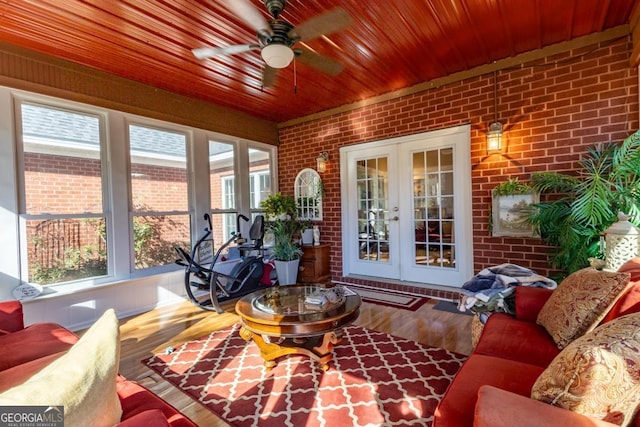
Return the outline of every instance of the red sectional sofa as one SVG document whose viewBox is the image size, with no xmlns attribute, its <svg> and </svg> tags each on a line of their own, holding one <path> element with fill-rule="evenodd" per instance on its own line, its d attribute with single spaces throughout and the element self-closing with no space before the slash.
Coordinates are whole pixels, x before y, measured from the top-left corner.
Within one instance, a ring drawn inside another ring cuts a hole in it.
<svg viewBox="0 0 640 427">
<path fill-rule="evenodd" d="M 614 424 L 598 420 L 530 398 L 533 385 L 545 369 L 560 352 L 554 341 L 545 328 L 536 323 L 538 314 L 553 291 L 545 289 L 520 286 L 516 288 L 516 314 L 493 313 L 486 322 L 479 340 L 473 352 L 457 374 L 437 407 L 432 427 L 513 427 L 556 426 L 571 427 L 616 426 Z M 627 314 L 640 312 L 640 258 L 636 258 L 629 263 L 627 270 L 631 275 L 631 286 L 608 312 L 600 325 Z M 640 427 L 640 417 L 636 414 L 631 426 Z"/>
<path fill-rule="evenodd" d="M 0 354 L 0 393 L 22 383 L 28 378 L 67 352 L 79 339 L 74 333 L 55 323 L 39 323 L 24 328 L 22 305 L 17 301 L 0 302 L 0 346 L 3 350 Z M 179 427 L 196 427 L 195 423 L 166 402 L 142 386 L 119 375 L 116 384 L 117 394 L 122 407 L 122 417 L 118 427 L 131 427 L 135 426 L 154 427 L 166 426 Z"/>
</svg>

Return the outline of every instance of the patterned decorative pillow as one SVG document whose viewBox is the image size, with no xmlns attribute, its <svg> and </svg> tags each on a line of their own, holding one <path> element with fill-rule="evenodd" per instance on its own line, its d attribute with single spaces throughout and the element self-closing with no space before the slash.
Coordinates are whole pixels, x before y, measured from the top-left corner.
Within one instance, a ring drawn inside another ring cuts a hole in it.
<svg viewBox="0 0 640 427">
<path fill-rule="evenodd" d="M 537 380 L 532 389 L 532 398 L 594 418 L 625 426 L 630 423 L 640 402 L 640 317 L 640 313 L 634 313 L 616 319 L 577 339 L 561 351 Z"/>
<path fill-rule="evenodd" d="M 615 302 L 621 296 L 628 286 L 630 277 L 629 273 L 620 273 L 601 271 L 591 268 L 586 268 L 573 273 L 563 280 L 544 305 L 537 316 L 537 324 L 543 326 L 551 336 L 559 349 L 566 347 L 570 342 L 595 328 Z"/>
</svg>

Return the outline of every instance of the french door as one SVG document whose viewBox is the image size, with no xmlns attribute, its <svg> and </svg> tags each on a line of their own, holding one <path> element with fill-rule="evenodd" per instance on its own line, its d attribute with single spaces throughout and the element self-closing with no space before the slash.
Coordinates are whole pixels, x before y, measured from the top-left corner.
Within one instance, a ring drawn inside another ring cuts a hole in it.
<svg viewBox="0 0 640 427">
<path fill-rule="evenodd" d="M 341 153 L 343 256 L 343 275 L 361 275 L 408 281 L 426 285 L 433 284 L 459 287 L 472 276 L 473 267 L 470 173 L 469 125 L 448 129 L 342 148 Z"/>
</svg>

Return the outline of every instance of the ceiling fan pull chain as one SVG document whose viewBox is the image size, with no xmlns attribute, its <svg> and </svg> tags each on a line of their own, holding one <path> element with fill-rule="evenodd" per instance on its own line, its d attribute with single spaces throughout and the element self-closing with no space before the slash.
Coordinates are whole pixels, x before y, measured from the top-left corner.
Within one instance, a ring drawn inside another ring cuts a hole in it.
<svg viewBox="0 0 640 427">
<path fill-rule="evenodd" d="M 297 70 L 295 57 L 293 62 L 294 68 L 294 94 L 297 94 Z"/>
</svg>

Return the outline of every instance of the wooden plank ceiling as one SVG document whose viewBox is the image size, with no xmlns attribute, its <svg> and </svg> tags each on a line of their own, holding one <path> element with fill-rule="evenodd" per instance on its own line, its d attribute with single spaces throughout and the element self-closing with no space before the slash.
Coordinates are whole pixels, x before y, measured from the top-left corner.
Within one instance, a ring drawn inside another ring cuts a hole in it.
<svg viewBox="0 0 640 427">
<path fill-rule="evenodd" d="M 282 122 L 403 88 L 560 42 L 629 23 L 638 0 L 289 0 L 280 18 L 296 25 L 340 5 L 352 17 L 352 23 L 345 30 L 305 42 L 305 46 L 344 65 L 344 71 L 333 78 L 297 61 L 279 72 L 274 86 L 262 90 L 261 77 L 263 62 L 258 51 L 204 60 L 195 59 L 190 49 L 205 46 L 224 46 L 256 42 L 255 31 L 231 12 L 225 0 L 21 0 L 0 2 L 0 40 L 11 44 L 82 64 L 156 87 L 243 111 L 273 121 Z M 262 0 L 250 0 L 265 18 L 270 19 Z M 298 87 L 294 94 L 294 77 Z"/>
</svg>

